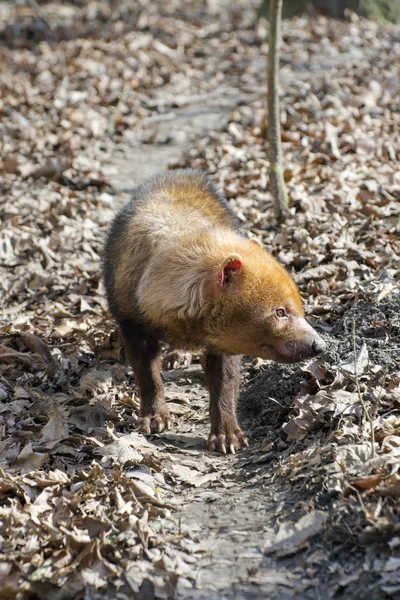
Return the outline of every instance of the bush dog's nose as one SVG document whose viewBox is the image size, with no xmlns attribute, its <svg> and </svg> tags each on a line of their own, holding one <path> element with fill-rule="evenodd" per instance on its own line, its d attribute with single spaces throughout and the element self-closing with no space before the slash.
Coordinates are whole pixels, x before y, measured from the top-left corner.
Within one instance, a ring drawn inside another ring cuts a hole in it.
<svg viewBox="0 0 400 600">
<path fill-rule="evenodd" d="M 312 345 L 312 349 L 315 355 L 318 355 L 323 353 L 326 349 L 326 344 L 322 338 L 320 338 L 318 339 L 313 341 Z"/>
</svg>

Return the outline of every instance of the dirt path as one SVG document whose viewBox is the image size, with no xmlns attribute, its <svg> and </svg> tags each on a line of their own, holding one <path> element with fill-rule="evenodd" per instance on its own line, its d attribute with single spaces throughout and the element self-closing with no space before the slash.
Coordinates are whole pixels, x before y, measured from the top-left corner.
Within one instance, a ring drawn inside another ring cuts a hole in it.
<svg viewBox="0 0 400 600">
<path fill-rule="evenodd" d="M 208 483 L 196 489 L 178 484 L 172 491 L 172 498 L 180 507 L 169 524 L 171 534 L 178 528 L 192 539 L 190 554 L 195 557 L 196 589 L 180 589 L 179 597 L 207 600 L 220 598 L 253 599 L 260 598 L 260 593 L 273 594 L 282 599 L 289 597 L 280 583 L 285 582 L 290 588 L 294 585 L 292 576 L 285 567 L 276 577 L 268 567 L 264 576 L 265 584 L 262 588 L 249 580 L 249 573 L 258 571 L 263 562 L 263 546 L 271 536 L 274 522 L 274 508 L 278 491 L 277 486 L 262 482 L 254 485 L 246 481 L 247 477 L 239 465 L 251 450 L 243 450 L 238 457 L 220 457 L 205 450 L 205 441 L 208 434 L 208 403 L 204 389 L 203 398 L 197 409 L 197 419 L 207 423 L 199 425 L 189 424 L 190 432 L 185 434 L 178 423 L 173 433 L 162 437 L 161 444 L 170 443 L 177 446 L 179 465 L 202 463 L 207 456 L 207 471 L 218 475 L 218 480 L 213 484 Z M 192 142 L 209 131 L 223 128 L 231 111 L 246 95 L 231 89 L 221 106 L 221 98 L 212 98 L 200 107 L 197 103 L 176 111 L 172 119 L 161 122 L 161 134 L 171 128 L 178 129 L 185 132 L 184 143 L 165 146 L 157 144 L 148 144 L 138 147 L 122 146 L 118 148 L 111 161 L 111 182 L 120 195 L 115 197 L 116 206 L 124 200 L 125 192 L 149 177 L 167 168 L 170 163 L 179 159 L 183 151 L 187 150 Z M 197 383 L 191 382 L 191 391 L 187 391 L 191 370 L 183 371 L 176 382 L 178 393 L 186 393 L 189 397 Z M 273 477 L 273 472 L 264 475 L 266 483 Z M 199 370 L 198 364 L 195 368 L 196 375 Z"/>
<path fill-rule="evenodd" d="M 143 132 L 148 131 L 148 136 L 156 128 L 157 137 L 170 140 L 166 144 L 152 143 L 129 145 L 120 145 L 114 151 L 109 167 L 106 171 L 109 181 L 117 191 L 123 192 L 128 190 L 150 177 L 164 170 L 179 159 L 184 151 L 188 150 L 193 142 L 212 130 L 218 131 L 226 125 L 230 113 L 237 105 L 245 101 L 252 96 L 234 88 L 223 88 L 193 101 L 188 100 L 186 105 L 164 115 L 159 115 L 158 119 L 149 119 L 142 124 Z"/>
<path fill-rule="evenodd" d="M 220 457 L 205 450 L 205 443 L 208 433 L 208 404 L 206 391 L 202 385 L 201 369 L 197 363 L 188 369 L 164 373 L 171 414 L 178 420 L 172 432 L 151 440 L 160 452 L 158 456 L 163 464 L 163 472 L 176 474 L 168 490 L 168 498 L 177 508 L 163 524 L 163 533 L 175 538 L 178 530 L 180 540 L 177 544 L 185 565 L 176 590 L 179 598 L 190 600 L 255 600 L 266 598 L 283 600 L 295 597 L 300 599 L 329 598 L 337 591 L 337 585 L 333 585 L 330 594 L 326 588 L 326 567 L 311 576 L 301 554 L 279 560 L 264 555 L 264 547 L 273 541 L 278 525 L 286 524 L 289 529 L 303 513 L 293 508 L 297 501 L 303 502 L 302 495 L 294 491 L 290 484 L 275 481 L 276 462 L 264 462 L 260 449 L 262 444 L 254 442 L 251 448 L 241 450 L 237 456 Z M 113 198 L 116 207 L 125 200 L 130 189 L 147 178 L 165 169 L 191 147 L 191 143 L 210 130 L 218 131 L 224 127 L 231 111 L 246 95 L 231 89 L 221 105 L 221 98 L 210 99 L 200 107 L 197 103 L 176 111 L 172 118 L 160 122 L 159 136 L 165 134 L 172 128 L 184 132 L 182 144 L 127 146 L 119 146 L 111 159 L 109 177 L 118 194 Z M 182 424 L 182 405 L 174 403 L 174 396 L 190 403 Z M 254 428 L 254 419 L 248 417 L 244 408 L 241 419 L 248 428 Z M 196 488 L 190 482 L 193 475 L 205 478 Z M 358 598 L 364 597 L 359 590 L 353 595 L 342 596 Z M 157 597 L 156 589 L 150 583 L 151 592 Z M 293 398 L 286 398 L 289 404 Z"/>
</svg>

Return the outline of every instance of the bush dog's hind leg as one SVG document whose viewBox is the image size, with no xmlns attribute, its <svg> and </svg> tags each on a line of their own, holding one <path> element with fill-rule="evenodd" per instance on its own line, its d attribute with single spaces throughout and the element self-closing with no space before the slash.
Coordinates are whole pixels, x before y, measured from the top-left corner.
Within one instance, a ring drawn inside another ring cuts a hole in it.
<svg viewBox="0 0 400 600">
<path fill-rule="evenodd" d="M 208 442 L 209 449 L 218 451 L 225 454 L 228 450 L 233 453 L 243 445 L 248 446 L 247 438 L 238 424 L 236 414 L 236 405 L 239 391 L 241 356 L 227 356 L 206 351 L 203 360 L 205 379 L 210 395 L 210 410 L 211 430 Z"/>
<path fill-rule="evenodd" d="M 128 321 L 118 323 L 121 333 L 128 359 L 133 369 L 140 396 L 140 427 L 144 433 L 161 432 L 171 427 L 172 421 L 169 415 L 164 396 L 164 390 L 161 375 L 161 351 L 159 341 L 144 329 Z"/>
<path fill-rule="evenodd" d="M 183 350 L 175 349 L 170 348 L 168 352 L 164 358 L 162 364 L 164 369 L 168 370 L 188 367 L 192 364 L 193 355 L 191 352 Z"/>
</svg>

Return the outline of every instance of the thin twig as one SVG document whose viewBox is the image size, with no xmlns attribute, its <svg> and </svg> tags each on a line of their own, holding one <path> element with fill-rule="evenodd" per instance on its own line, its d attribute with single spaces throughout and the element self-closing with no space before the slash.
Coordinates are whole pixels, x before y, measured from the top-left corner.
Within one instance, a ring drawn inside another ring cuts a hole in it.
<svg viewBox="0 0 400 600">
<path fill-rule="evenodd" d="M 348 484 L 348 487 L 355 493 L 357 497 L 361 507 L 364 512 L 365 512 L 365 506 L 362 500 L 361 494 L 360 493 L 357 488 L 353 486 L 350 484 Z M 346 525 L 347 527 L 347 524 Z"/>
<path fill-rule="evenodd" d="M 354 373 L 357 392 L 363 411 L 365 419 L 370 423 L 371 435 L 371 457 L 375 459 L 375 437 L 374 433 L 373 420 L 370 416 L 366 405 L 362 397 L 361 391 L 360 389 L 358 376 L 357 365 L 356 340 L 356 325 L 353 319 L 352 326 L 352 338 L 353 344 L 354 366 Z"/>
<path fill-rule="evenodd" d="M 269 156 L 270 165 L 269 168 L 269 184 L 274 202 L 275 212 L 276 217 L 280 219 L 286 216 L 288 208 L 288 199 L 283 171 L 279 98 L 279 66 L 281 35 L 280 32 L 282 5 L 282 0 L 270 0 L 269 23 L 269 27 L 267 76 L 268 94 L 267 92 L 268 115 L 268 132 Z"/>
</svg>

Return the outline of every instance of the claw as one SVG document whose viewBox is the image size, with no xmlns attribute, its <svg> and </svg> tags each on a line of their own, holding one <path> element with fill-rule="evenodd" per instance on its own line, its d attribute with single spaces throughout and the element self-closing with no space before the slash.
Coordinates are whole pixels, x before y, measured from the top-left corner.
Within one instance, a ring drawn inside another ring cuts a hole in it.
<svg viewBox="0 0 400 600">
<path fill-rule="evenodd" d="M 161 433 L 167 429 L 171 429 L 172 421 L 167 413 L 161 413 L 153 415 L 138 418 L 138 425 L 139 429 L 142 433 L 146 435 L 150 435 L 153 433 Z"/>
<path fill-rule="evenodd" d="M 163 363 L 163 368 L 168 370 L 182 368 L 187 368 L 191 364 L 192 360 L 192 354 L 188 352 L 181 350 L 176 350 L 168 353 L 165 357 Z"/>
<path fill-rule="evenodd" d="M 224 454 L 231 453 L 233 456 L 241 446 L 249 446 L 248 440 L 243 431 L 239 428 L 227 433 L 223 432 L 217 433 L 211 432 L 208 439 L 208 449 L 211 451 L 215 451 Z"/>
</svg>

